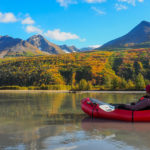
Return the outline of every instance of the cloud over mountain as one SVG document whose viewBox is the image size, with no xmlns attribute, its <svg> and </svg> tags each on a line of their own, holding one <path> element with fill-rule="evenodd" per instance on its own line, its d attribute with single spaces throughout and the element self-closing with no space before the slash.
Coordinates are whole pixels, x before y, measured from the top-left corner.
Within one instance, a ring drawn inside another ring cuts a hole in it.
<svg viewBox="0 0 150 150">
<path fill-rule="evenodd" d="M 61 32 L 60 29 L 56 29 L 54 30 L 48 30 L 44 35 L 54 40 L 63 41 L 69 40 L 72 39 L 80 39 L 79 36 L 78 36 L 75 34 L 74 34 L 67 32 Z"/>
<path fill-rule="evenodd" d="M 39 28 L 32 25 L 28 25 L 26 28 L 26 32 L 29 33 L 38 33 L 42 34 L 43 31 Z"/>
</svg>

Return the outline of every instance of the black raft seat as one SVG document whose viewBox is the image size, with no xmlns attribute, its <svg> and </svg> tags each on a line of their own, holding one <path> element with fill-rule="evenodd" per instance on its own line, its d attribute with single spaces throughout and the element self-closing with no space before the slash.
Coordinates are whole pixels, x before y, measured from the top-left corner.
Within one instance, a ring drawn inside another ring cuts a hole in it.
<svg viewBox="0 0 150 150">
<path fill-rule="evenodd" d="M 116 110 L 117 109 L 130 110 L 132 109 L 125 108 L 124 105 L 126 104 L 111 104 L 109 105 L 115 106 Z M 146 106 L 148 107 L 138 110 L 139 111 L 146 110 L 150 110 L 150 106 Z"/>
</svg>

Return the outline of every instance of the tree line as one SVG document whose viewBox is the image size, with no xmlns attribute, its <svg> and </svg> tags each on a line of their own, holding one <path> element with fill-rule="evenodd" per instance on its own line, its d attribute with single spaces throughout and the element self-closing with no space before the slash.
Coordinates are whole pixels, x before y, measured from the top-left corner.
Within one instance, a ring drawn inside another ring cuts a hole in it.
<svg viewBox="0 0 150 150">
<path fill-rule="evenodd" d="M 145 87 L 145 85 L 150 83 L 150 49 L 137 49 L 135 50 L 131 50 L 119 51 L 115 52 L 99 51 L 80 53 L 76 53 L 60 55 L 42 56 L 38 57 L 5 59 L 0 59 L 0 88 L 10 88 L 15 86 L 22 87 L 29 87 L 29 89 L 35 88 L 36 89 L 58 89 L 81 90 L 143 90 Z"/>
</svg>

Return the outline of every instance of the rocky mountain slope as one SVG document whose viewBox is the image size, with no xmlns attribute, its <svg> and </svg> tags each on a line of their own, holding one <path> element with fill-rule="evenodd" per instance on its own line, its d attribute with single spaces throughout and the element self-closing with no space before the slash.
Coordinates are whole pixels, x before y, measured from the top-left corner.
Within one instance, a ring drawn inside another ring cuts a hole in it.
<svg viewBox="0 0 150 150">
<path fill-rule="evenodd" d="M 27 39 L 27 42 L 31 44 L 36 47 L 42 51 L 47 52 L 51 54 L 64 54 L 65 53 L 60 47 L 55 44 L 50 42 L 41 35 L 37 34 L 39 35 L 35 35 Z"/>
<path fill-rule="evenodd" d="M 12 57 L 19 56 L 35 56 L 44 55 L 47 54 L 41 51 L 37 48 L 26 41 L 23 40 L 18 38 L 13 38 L 9 36 L 0 36 L 0 58 L 2 58 L 8 56 L 14 56 Z"/>
<path fill-rule="evenodd" d="M 145 43 L 150 42 L 150 22 L 144 21 L 143 21 L 139 24 L 128 33 L 127 34 L 123 36 L 108 42 L 102 46 L 101 45 L 101 49 L 112 48 L 121 48 L 125 47 L 129 48 L 136 47 L 137 45 L 137 49 L 139 45 L 141 48 L 141 44 L 144 45 L 146 45 L 142 43 Z"/>
<path fill-rule="evenodd" d="M 68 53 L 77 52 L 81 51 L 79 49 L 74 46 L 60 45 L 59 47 L 65 52 Z"/>
</svg>

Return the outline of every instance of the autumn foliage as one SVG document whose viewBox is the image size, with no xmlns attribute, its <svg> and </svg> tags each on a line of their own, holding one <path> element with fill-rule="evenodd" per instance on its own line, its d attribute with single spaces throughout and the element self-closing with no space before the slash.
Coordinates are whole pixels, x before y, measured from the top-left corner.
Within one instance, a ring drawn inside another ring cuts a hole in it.
<svg viewBox="0 0 150 150">
<path fill-rule="evenodd" d="M 135 50 L 115 51 L 111 52 L 105 51 L 98 51 L 81 53 L 77 53 L 58 55 L 24 58 L 26 57 L 18 58 L 8 58 L 0 60 L 0 86 L 14 86 L 29 87 L 33 86 L 40 87 L 47 89 L 53 85 L 70 86 L 70 89 L 79 90 L 87 90 L 91 89 L 96 90 L 133 90 L 135 89 L 140 90 L 144 88 L 146 83 L 148 85 L 150 78 L 150 49 L 133 49 Z M 89 86 L 89 89 L 85 88 Z"/>
</svg>

